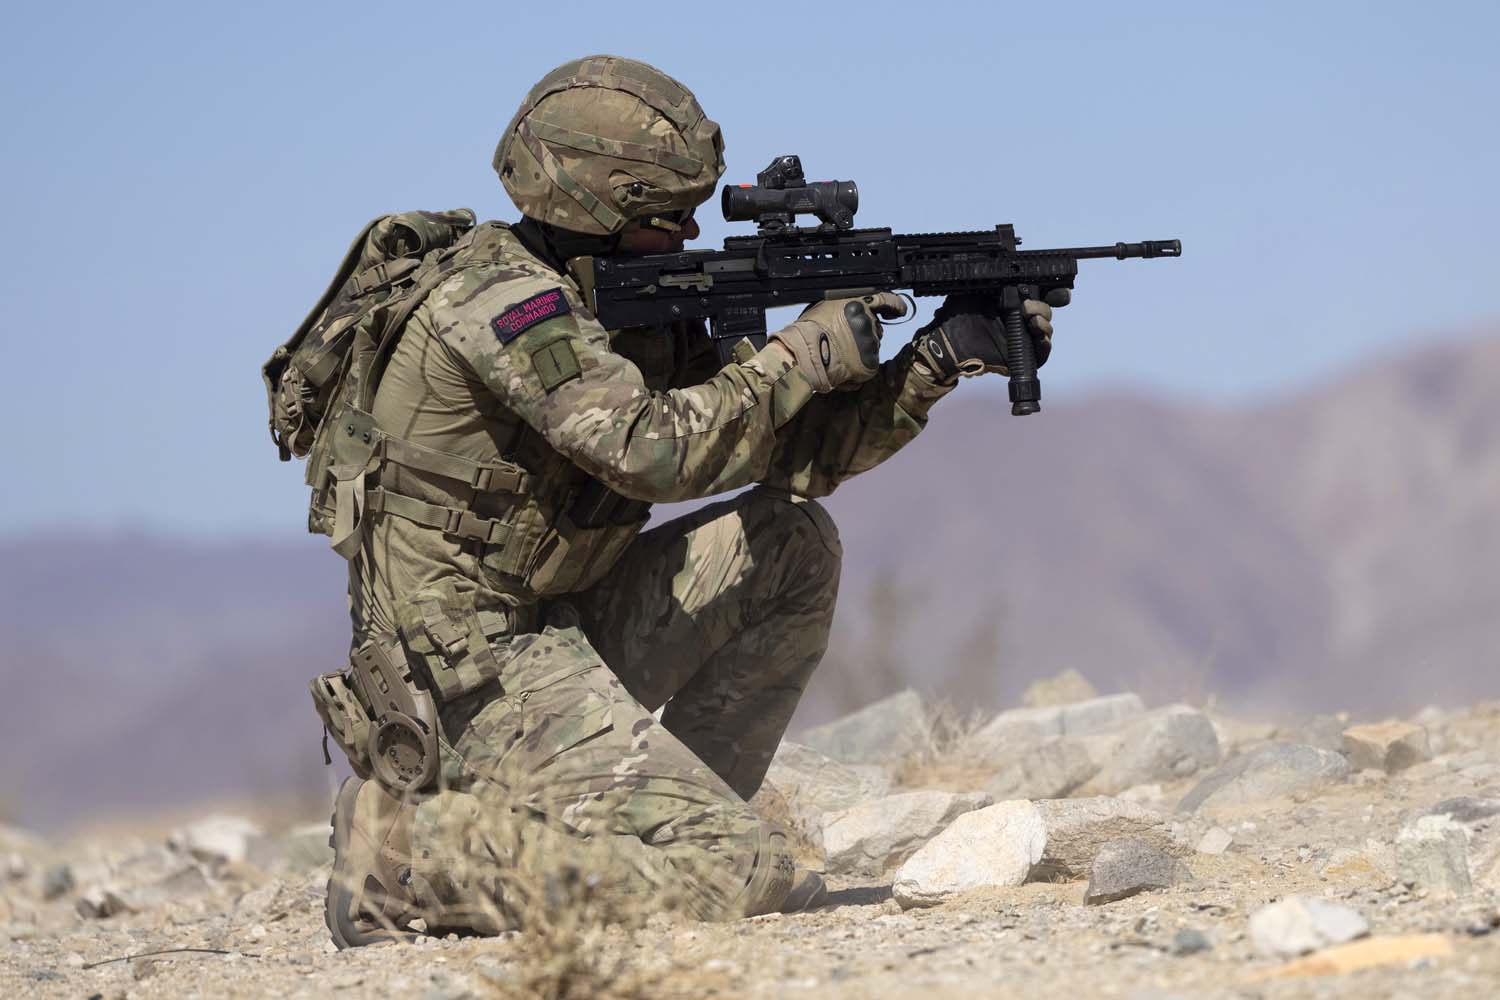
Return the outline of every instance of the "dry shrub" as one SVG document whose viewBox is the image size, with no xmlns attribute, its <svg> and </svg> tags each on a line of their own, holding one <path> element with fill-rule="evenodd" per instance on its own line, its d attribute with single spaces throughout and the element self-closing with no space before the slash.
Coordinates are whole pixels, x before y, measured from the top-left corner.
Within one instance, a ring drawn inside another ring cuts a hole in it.
<svg viewBox="0 0 1500 1000">
<path fill-rule="evenodd" d="M 473 969 L 476 980 L 494 989 L 497 996 L 530 1000 L 635 1000 L 676 995 L 681 991 L 665 979 L 676 970 L 658 961 L 649 969 L 640 960 L 648 951 L 638 941 L 650 916 L 679 909 L 680 898 L 668 888 L 641 893 L 638 881 L 625 888 L 628 864 L 608 835 L 587 839 L 525 808 L 494 808 L 496 802 L 524 803 L 527 798 L 523 787 L 505 795 L 485 794 L 488 807 L 478 807 L 479 797 L 450 795 L 445 801 L 466 800 L 438 819 L 433 842 L 453 846 L 455 858 L 421 871 L 444 902 L 459 898 L 470 914 L 416 922 L 408 929 L 439 934 L 449 931 L 504 935 L 506 945 Z M 618 806 L 618 799 L 606 795 L 590 805 L 588 816 L 606 817 Z M 406 930 L 387 924 L 388 931 Z"/>
<path fill-rule="evenodd" d="M 985 754 L 975 737 L 989 717 L 977 709 L 961 711 L 947 700 L 932 703 L 927 710 L 927 725 L 922 742 L 895 762 L 892 771 L 896 784 L 906 788 L 931 788 L 958 792 L 983 790 L 996 771 L 993 757 Z"/>
</svg>

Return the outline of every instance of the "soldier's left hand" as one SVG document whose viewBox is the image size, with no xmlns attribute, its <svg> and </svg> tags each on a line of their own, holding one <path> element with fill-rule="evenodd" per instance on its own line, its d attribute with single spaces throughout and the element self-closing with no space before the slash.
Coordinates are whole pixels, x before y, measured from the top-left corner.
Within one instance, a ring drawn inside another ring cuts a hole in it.
<svg viewBox="0 0 1500 1000">
<path fill-rule="evenodd" d="M 933 319 L 916 334 L 914 342 L 919 355 L 943 383 L 951 383 L 961 376 L 972 376 L 990 372 L 1009 375 L 1004 345 L 1004 326 L 996 299 L 988 295 L 965 294 L 949 296 L 935 313 Z M 1050 357 L 1053 311 L 1070 303 L 1069 289 L 1055 289 L 1046 294 L 1045 301 L 1027 299 L 1021 305 L 1034 342 L 1038 368 Z"/>
</svg>

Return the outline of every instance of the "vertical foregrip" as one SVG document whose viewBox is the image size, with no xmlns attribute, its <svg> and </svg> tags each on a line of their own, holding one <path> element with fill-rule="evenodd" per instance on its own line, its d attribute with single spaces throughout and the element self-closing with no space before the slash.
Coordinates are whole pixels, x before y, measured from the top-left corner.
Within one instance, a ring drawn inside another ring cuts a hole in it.
<svg viewBox="0 0 1500 1000">
<path fill-rule="evenodd" d="M 1028 333 L 1025 316 L 1018 302 L 1018 307 L 1004 309 L 1005 346 L 1009 379 L 1009 390 L 1013 415 L 1028 415 L 1039 411 L 1040 387 L 1037 375 L 1034 345 Z"/>
</svg>

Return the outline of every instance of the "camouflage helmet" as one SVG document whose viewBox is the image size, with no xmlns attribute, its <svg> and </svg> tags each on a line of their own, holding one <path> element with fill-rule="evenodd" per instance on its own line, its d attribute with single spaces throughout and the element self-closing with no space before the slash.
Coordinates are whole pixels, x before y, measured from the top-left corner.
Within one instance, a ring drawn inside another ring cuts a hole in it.
<svg viewBox="0 0 1500 1000">
<path fill-rule="evenodd" d="M 529 93 L 507 127 L 496 149 L 493 165 L 509 195 L 523 214 L 564 230 L 602 236 L 617 233 L 632 220 L 654 213 L 690 210 L 710 198 L 724 169 L 722 141 L 718 124 L 707 118 L 691 92 L 677 81 L 646 63 L 614 56 L 593 56 L 563 64 L 545 76 Z"/>
</svg>

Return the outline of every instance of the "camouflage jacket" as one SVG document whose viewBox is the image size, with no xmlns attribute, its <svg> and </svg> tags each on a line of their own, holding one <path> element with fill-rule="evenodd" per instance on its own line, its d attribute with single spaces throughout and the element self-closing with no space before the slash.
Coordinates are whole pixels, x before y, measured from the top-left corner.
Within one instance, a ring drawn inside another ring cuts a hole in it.
<svg viewBox="0 0 1500 1000">
<path fill-rule="evenodd" d="M 923 428 L 930 406 L 950 390 L 925 377 L 907 346 L 860 389 L 817 396 L 777 347 L 721 368 L 702 329 L 605 331 L 589 312 L 573 282 L 530 254 L 502 223 L 480 225 L 467 260 L 416 309 L 395 348 L 374 399 L 373 416 L 381 432 L 414 445 L 479 463 L 508 463 L 519 472 L 498 492 L 397 465 L 380 470 L 379 488 L 451 512 L 473 512 L 490 536 L 462 538 L 389 512 L 368 519 L 359 551 L 350 564 L 355 639 L 409 623 L 423 599 L 481 609 L 525 606 L 544 596 L 580 591 L 599 579 L 645 522 L 650 504 L 706 497 L 758 482 L 812 498 L 828 494 L 844 479 L 881 463 Z"/>
</svg>

